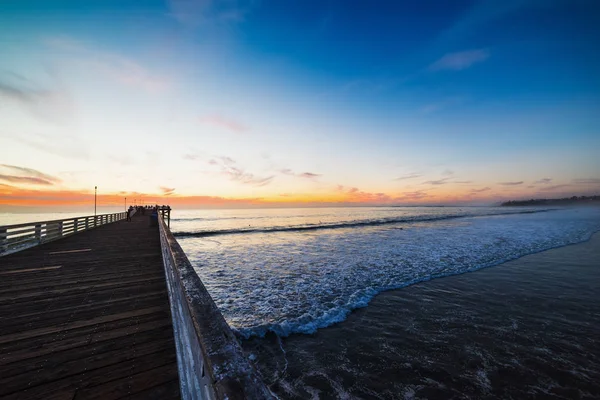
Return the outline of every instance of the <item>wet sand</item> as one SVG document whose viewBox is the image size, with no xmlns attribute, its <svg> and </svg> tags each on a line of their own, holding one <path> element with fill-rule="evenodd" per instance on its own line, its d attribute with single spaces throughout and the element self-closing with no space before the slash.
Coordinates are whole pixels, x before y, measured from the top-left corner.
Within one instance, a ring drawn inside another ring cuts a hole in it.
<svg viewBox="0 0 600 400">
<path fill-rule="evenodd" d="M 345 322 L 318 331 L 315 335 L 295 335 L 285 338 L 269 335 L 263 339 L 256 338 L 242 342 L 246 351 L 255 361 L 265 380 L 280 399 L 407 399 L 418 398 L 495 399 L 554 398 L 559 399 L 600 398 L 600 234 L 596 234 L 590 241 L 534 254 L 493 267 L 465 274 L 443 278 L 380 294 L 367 307 L 354 311 Z"/>
</svg>

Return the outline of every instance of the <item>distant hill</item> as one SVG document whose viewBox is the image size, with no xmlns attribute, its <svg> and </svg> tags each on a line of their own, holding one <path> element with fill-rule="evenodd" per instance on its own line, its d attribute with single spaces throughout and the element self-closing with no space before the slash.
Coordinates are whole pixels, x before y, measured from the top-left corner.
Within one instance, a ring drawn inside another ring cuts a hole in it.
<svg viewBox="0 0 600 400">
<path fill-rule="evenodd" d="M 505 202 L 500 205 L 505 206 L 536 206 L 559 205 L 577 205 L 594 204 L 600 205 L 600 196 L 596 195 L 597 196 L 574 196 L 566 198 L 554 199 L 541 199 L 519 200 L 513 200 Z"/>
</svg>

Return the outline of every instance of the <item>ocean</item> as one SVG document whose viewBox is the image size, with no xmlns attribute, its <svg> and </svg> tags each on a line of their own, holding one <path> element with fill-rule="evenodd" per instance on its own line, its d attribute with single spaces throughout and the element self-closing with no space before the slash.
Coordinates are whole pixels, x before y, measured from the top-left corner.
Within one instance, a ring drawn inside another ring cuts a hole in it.
<svg viewBox="0 0 600 400">
<path fill-rule="evenodd" d="M 600 398 L 600 342 L 600 238 L 593 233 L 600 231 L 600 208 L 424 207 L 391 207 L 202 211 L 176 212 L 170 226 L 207 288 L 272 392 L 280 399 L 415 399 Z"/>
<path fill-rule="evenodd" d="M 231 327 L 242 337 L 263 336 L 269 331 L 283 337 L 296 333 L 308 334 L 344 320 L 352 310 L 366 306 L 373 297 L 381 292 L 440 277 L 472 271 L 552 248 L 585 241 L 600 228 L 600 210 L 593 208 L 556 209 L 544 208 L 473 207 L 380 207 L 374 208 L 317 208 L 287 209 L 174 211 L 171 223 L 171 229 Z"/>
</svg>

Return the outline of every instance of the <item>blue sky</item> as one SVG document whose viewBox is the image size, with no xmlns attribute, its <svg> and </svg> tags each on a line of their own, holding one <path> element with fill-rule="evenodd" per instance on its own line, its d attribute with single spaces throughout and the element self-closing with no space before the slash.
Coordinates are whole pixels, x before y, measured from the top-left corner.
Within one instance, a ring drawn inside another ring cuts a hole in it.
<svg viewBox="0 0 600 400">
<path fill-rule="evenodd" d="M 128 1 L 46 1 L 4 1 L 0 8 L 0 110 L 0 182 L 6 205 L 48 192 L 84 193 L 97 184 L 107 193 L 136 192 L 150 196 L 213 197 L 224 201 L 242 199 L 293 204 L 326 202 L 373 203 L 484 203 L 512 197 L 548 197 L 600 191 L 600 82 L 599 73 L 600 4 L 593 1 L 523 0 L 497 1 L 345 1 L 218 1 L 214 0 Z M 56 178 L 45 183 L 30 179 L 44 175 Z"/>
</svg>

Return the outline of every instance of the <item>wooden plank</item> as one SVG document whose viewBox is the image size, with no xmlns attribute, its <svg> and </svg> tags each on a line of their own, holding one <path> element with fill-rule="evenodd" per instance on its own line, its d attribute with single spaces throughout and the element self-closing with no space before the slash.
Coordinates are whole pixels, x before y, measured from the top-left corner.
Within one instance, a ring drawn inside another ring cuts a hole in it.
<svg viewBox="0 0 600 400">
<path fill-rule="evenodd" d="M 48 289 L 40 288 L 16 294 L 12 291 L 8 291 L 0 292 L 0 302 L 10 299 L 15 300 L 26 300 L 30 301 L 37 297 L 44 296 L 57 296 L 65 294 L 87 292 L 104 288 L 111 288 L 127 286 L 131 286 L 132 283 L 141 282 L 148 283 L 164 281 L 164 277 L 157 277 L 143 280 L 134 279 L 95 284 L 85 285 L 70 286 L 66 288 Z"/>
<path fill-rule="evenodd" d="M 167 382 L 143 391 L 128 396 L 128 400 L 157 400 L 180 399 L 180 391 L 179 382 L 176 378 L 172 380 Z"/>
<path fill-rule="evenodd" d="M 87 252 L 92 250 L 91 248 L 87 248 L 87 249 L 66 250 L 60 251 L 50 252 L 49 255 L 63 254 L 72 253 Z"/>
<path fill-rule="evenodd" d="M 169 316 L 163 313 L 156 313 L 140 317 L 137 321 L 133 319 L 116 321 L 111 324 L 102 324 L 71 331 L 55 333 L 32 339 L 9 343 L 0 348 L 0 365 L 7 364 L 36 357 L 93 344 L 108 340 L 116 339 L 135 334 L 136 332 L 172 326 Z"/>
<path fill-rule="evenodd" d="M 163 337 L 154 335 L 154 340 L 150 337 L 141 336 L 140 340 L 146 341 L 138 345 L 131 336 L 129 341 L 113 342 L 107 342 L 97 349 L 97 353 L 93 355 L 93 350 L 88 349 L 88 352 L 74 352 L 70 359 L 60 362 L 60 357 L 56 357 L 50 362 L 35 364 L 33 368 L 25 363 L 26 370 L 19 374 L 0 378 L 0 396 L 16 391 L 23 387 L 31 387 L 48 383 L 87 371 L 120 363 L 131 364 L 132 359 L 170 349 L 169 342 L 163 339 Z M 24 365 L 20 363 L 14 366 Z"/>
<path fill-rule="evenodd" d="M 0 275 L 4 275 L 21 273 L 30 272 L 37 272 L 47 270 L 55 270 L 60 268 L 63 267 L 59 265 L 57 266 L 52 266 L 36 268 L 23 269 L 19 270 L 5 271 L 0 272 Z"/>
<path fill-rule="evenodd" d="M 77 391 L 74 399 L 87 399 L 91 400 L 96 399 L 106 400 L 111 399 L 118 399 L 122 397 L 125 392 L 127 397 L 142 391 L 148 391 L 148 388 L 165 383 L 177 378 L 177 371 L 173 371 L 167 364 L 144 372 L 116 380 L 105 383 L 105 384 L 87 388 Z"/>
<path fill-rule="evenodd" d="M 87 320 L 77 321 L 60 326 L 51 326 L 0 336 L 0 343 L 4 343 L 17 340 L 21 340 L 47 334 L 50 333 L 73 329 L 121 319 L 125 319 L 156 312 L 163 308 L 160 306 L 153 307 L 122 313 L 98 317 Z"/>
<path fill-rule="evenodd" d="M 119 398 L 139 394 L 137 398 L 179 398 L 176 357 L 157 227 L 150 227 L 146 217 L 134 217 L 132 222 L 120 222 L 101 226 L 0 258 L 0 397 L 10 399 Z M 64 224 L 64 232 L 72 228 Z"/>
<path fill-rule="evenodd" d="M 56 326 L 66 326 L 74 321 L 86 321 L 92 319 L 98 315 L 113 315 L 117 312 L 122 313 L 139 310 L 141 306 L 145 308 L 156 307 L 160 307 L 167 299 L 160 297 L 148 297 L 140 301 L 135 301 L 113 302 L 97 306 L 73 309 L 67 309 L 60 312 L 41 313 L 36 317 L 16 317 L 9 320 L 0 320 L 3 325 L 2 330 L 3 334 L 9 334 L 21 332 L 29 332 L 49 325 Z"/>
<path fill-rule="evenodd" d="M 117 392 L 121 397 L 125 397 L 129 394 L 128 386 L 129 378 L 139 374 L 136 387 L 138 392 L 144 390 L 161 381 L 166 374 L 178 371 L 172 367 L 177 358 L 172 350 L 166 350 L 145 356 L 136 358 L 136 362 L 125 362 L 111 365 L 53 381 L 49 383 L 27 388 L 21 391 L 17 391 L 3 395 L 3 400 L 30 399 L 69 399 L 78 398 L 82 399 L 101 398 L 109 392 Z M 141 383 L 146 384 L 144 388 Z M 94 387 L 104 385 L 99 388 Z M 100 397 L 96 397 L 97 392 Z"/>
</svg>

